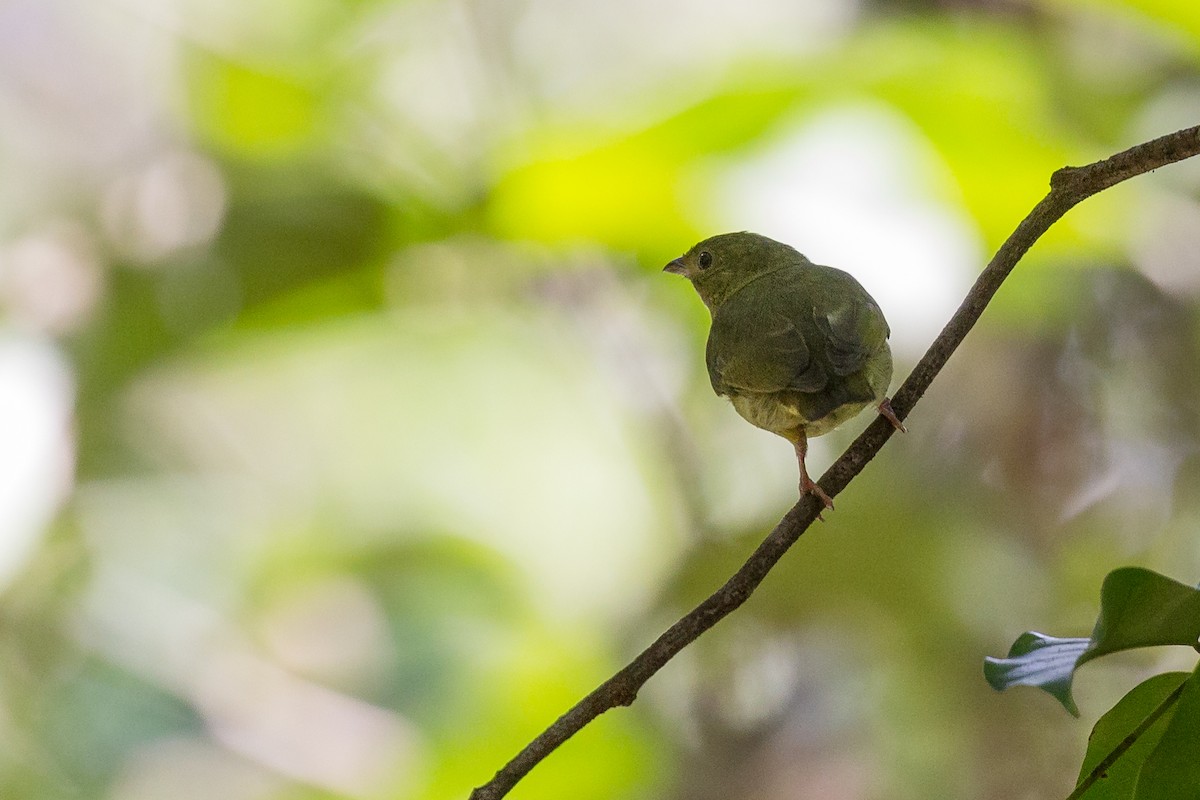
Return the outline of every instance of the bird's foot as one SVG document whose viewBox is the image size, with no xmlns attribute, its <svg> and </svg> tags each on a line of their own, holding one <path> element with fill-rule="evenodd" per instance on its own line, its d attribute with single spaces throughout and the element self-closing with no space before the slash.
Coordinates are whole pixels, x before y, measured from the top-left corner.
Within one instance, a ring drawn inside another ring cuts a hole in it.
<svg viewBox="0 0 1200 800">
<path fill-rule="evenodd" d="M 878 410 L 880 414 L 891 423 L 896 430 L 902 433 L 907 433 L 907 429 L 895 414 L 891 406 L 890 400 L 886 397 L 878 404 Z"/>
<path fill-rule="evenodd" d="M 825 509 L 830 510 L 834 510 L 834 503 L 827 493 L 818 485 L 805 475 L 803 475 L 799 487 L 800 493 L 802 497 L 807 494 L 812 494 L 822 503 Z M 818 513 L 818 519 L 824 522 L 822 514 Z"/>
</svg>

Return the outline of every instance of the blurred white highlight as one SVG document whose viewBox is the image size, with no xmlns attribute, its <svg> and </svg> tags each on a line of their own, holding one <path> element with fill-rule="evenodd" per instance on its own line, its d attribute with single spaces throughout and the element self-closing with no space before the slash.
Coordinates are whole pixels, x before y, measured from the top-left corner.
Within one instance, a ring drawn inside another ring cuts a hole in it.
<svg viewBox="0 0 1200 800">
<path fill-rule="evenodd" d="M 102 205 L 102 216 L 107 233 L 124 254 L 143 264 L 153 263 L 186 248 L 207 244 L 217 233 L 224 217 L 226 202 L 225 184 L 221 173 L 211 161 L 196 154 L 187 152 L 172 152 L 159 157 L 137 173 L 121 175 L 108 189 Z"/>
<path fill-rule="evenodd" d="M 43 340 L 0 330 L 0 587 L 6 584 L 28 559 L 71 486 L 74 455 L 72 432 L 73 386 L 71 377 L 62 357 L 53 346 Z"/>
<path fill-rule="evenodd" d="M 741 161 L 727 175 L 717 195 L 726 199 L 718 215 L 734 229 L 747 228 L 793 245 L 812 260 L 852 272 L 882 306 L 892 328 L 892 345 L 901 358 L 915 359 L 924 351 L 957 307 L 983 262 L 983 245 L 971 220 L 949 202 L 939 202 L 936 195 L 953 193 L 953 179 L 918 130 L 898 114 L 878 105 L 835 108 L 784 133 L 760 155 Z"/>
<path fill-rule="evenodd" d="M 102 272 L 91 236 L 81 225 L 71 222 L 55 222 L 38 231 L 15 240 L 0 250 L 0 305 L 15 323 L 24 328 L 51 333 L 66 333 L 76 329 L 88 320 L 98 301 L 102 290 Z"/>
</svg>

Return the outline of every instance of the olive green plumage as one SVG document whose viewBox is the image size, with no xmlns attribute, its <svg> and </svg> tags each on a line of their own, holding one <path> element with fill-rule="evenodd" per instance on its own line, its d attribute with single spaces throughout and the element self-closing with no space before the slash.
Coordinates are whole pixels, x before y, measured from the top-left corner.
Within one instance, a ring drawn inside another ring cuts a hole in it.
<svg viewBox="0 0 1200 800">
<path fill-rule="evenodd" d="M 787 438 L 795 446 L 801 470 L 801 492 L 814 492 L 831 508 L 833 503 L 808 477 L 804 463 L 807 438 L 829 432 L 870 405 L 884 404 L 880 410 L 900 428 L 884 399 L 892 374 L 892 357 L 887 341 L 890 331 L 878 304 L 850 274 L 834 268 L 814 264 L 790 246 L 757 234 L 744 232 L 719 235 L 702 241 L 664 269 L 687 277 L 713 315 L 706 356 L 710 381 L 717 394 L 728 397 L 739 414 L 754 425 Z"/>
</svg>

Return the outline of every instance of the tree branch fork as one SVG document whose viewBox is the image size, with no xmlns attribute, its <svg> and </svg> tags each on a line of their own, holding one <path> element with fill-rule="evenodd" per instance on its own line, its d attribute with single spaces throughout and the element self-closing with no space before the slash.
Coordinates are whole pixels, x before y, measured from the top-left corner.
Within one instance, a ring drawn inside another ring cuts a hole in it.
<svg viewBox="0 0 1200 800">
<path fill-rule="evenodd" d="M 527 745 L 489 781 L 471 792 L 470 800 L 500 800 L 547 755 L 605 711 L 633 704 L 641 687 L 684 648 L 749 599 L 763 579 L 820 514 L 822 503 L 809 493 L 793 506 L 734 574 L 722 586 L 668 628 L 640 654 L 578 702 Z M 894 395 L 890 403 L 898 419 L 904 420 L 981 316 L 994 294 L 1026 252 L 1054 223 L 1084 199 L 1128 179 L 1200 154 L 1200 125 L 1151 140 L 1086 166 L 1061 168 L 1050 176 L 1050 191 L 1018 225 L 978 277 L 963 302 Z M 830 497 L 836 496 L 855 478 L 896 431 L 891 423 L 881 416 L 871 423 L 817 482 Z"/>
</svg>

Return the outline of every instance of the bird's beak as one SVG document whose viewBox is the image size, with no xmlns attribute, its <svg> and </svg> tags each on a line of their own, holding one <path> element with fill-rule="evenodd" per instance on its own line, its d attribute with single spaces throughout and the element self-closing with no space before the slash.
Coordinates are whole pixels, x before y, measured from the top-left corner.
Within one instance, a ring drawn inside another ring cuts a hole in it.
<svg viewBox="0 0 1200 800">
<path fill-rule="evenodd" d="M 669 262 L 662 270 L 665 272 L 682 275 L 686 275 L 687 268 L 682 256 Z"/>
</svg>

